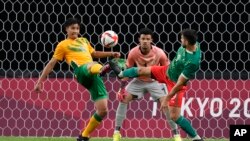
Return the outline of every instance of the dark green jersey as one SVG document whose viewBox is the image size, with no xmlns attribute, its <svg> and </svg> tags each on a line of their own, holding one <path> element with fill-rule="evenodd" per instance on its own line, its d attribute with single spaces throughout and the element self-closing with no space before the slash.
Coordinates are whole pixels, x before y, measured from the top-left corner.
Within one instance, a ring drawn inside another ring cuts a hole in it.
<svg viewBox="0 0 250 141">
<path fill-rule="evenodd" d="M 181 74 L 186 78 L 189 79 L 193 79 L 197 70 L 199 69 L 201 58 L 201 52 L 199 43 L 196 43 L 196 51 L 194 52 L 190 52 L 188 51 L 182 46 L 179 48 L 174 59 L 171 62 L 167 71 L 167 73 L 171 81 L 177 82 L 178 79 Z"/>
</svg>

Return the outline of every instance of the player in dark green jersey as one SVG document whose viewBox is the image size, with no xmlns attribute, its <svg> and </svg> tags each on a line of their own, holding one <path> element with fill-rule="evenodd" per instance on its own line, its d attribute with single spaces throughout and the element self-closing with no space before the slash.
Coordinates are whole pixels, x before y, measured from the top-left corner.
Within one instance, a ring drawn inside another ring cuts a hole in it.
<svg viewBox="0 0 250 141">
<path fill-rule="evenodd" d="M 187 89 L 186 85 L 189 80 L 194 78 L 196 72 L 199 68 L 201 59 L 201 52 L 199 43 L 197 41 L 197 34 L 195 30 L 190 29 L 186 29 L 181 32 L 181 40 L 182 46 L 179 48 L 175 57 L 171 62 L 169 66 L 163 66 L 141 67 L 135 67 L 127 69 L 122 72 L 118 65 L 112 62 L 109 63 L 110 66 L 119 78 L 128 77 L 132 78 L 133 77 L 143 76 L 147 76 L 157 80 L 161 83 L 166 83 L 169 93 L 164 99 L 164 101 L 161 105 L 161 109 L 164 111 L 169 110 L 171 119 L 177 123 L 192 139 L 194 141 L 202 141 L 204 140 L 200 137 L 187 119 L 181 115 L 181 111 L 182 101 L 184 95 Z"/>
</svg>

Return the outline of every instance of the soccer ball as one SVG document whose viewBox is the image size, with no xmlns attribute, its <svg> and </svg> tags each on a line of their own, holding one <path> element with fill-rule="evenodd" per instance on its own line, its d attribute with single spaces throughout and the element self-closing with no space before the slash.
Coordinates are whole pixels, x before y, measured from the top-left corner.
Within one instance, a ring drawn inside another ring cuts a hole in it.
<svg viewBox="0 0 250 141">
<path fill-rule="evenodd" d="M 114 31 L 110 30 L 107 30 L 109 31 L 104 31 L 106 32 L 102 33 L 101 38 L 101 43 L 104 47 L 108 48 L 115 47 L 113 46 L 117 45 L 118 41 L 118 36 Z"/>
</svg>

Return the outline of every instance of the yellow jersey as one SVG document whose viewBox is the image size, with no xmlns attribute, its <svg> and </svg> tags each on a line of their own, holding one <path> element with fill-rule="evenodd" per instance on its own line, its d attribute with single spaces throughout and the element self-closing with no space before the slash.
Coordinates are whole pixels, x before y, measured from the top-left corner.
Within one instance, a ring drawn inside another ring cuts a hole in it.
<svg viewBox="0 0 250 141">
<path fill-rule="evenodd" d="M 93 59 L 91 55 L 95 50 L 90 44 L 88 40 L 86 38 L 80 37 L 79 38 L 72 40 L 74 39 L 66 39 L 60 42 L 59 43 L 56 48 L 54 53 L 53 58 L 54 58 L 60 61 L 66 60 L 66 62 L 70 65 L 72 60 L 73 61 L 79 66 L 90 62 L 93 62 Z"/>
</svg>

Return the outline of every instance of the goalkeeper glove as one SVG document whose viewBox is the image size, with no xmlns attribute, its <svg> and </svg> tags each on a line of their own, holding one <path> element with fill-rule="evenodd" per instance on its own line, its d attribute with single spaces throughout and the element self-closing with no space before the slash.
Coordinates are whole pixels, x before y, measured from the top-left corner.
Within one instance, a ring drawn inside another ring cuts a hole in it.
<svg viewBox="0 0 250 141">
<path fill-rule="evenodd" d="M 118 92 L 117 93 L 117 100 L 122 101 L 123 101 L 128 94 L 125 89 L 126 88 L 120 88 Z"/>
</svg>

